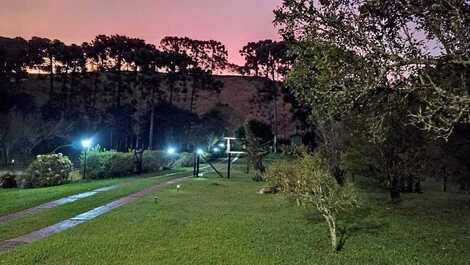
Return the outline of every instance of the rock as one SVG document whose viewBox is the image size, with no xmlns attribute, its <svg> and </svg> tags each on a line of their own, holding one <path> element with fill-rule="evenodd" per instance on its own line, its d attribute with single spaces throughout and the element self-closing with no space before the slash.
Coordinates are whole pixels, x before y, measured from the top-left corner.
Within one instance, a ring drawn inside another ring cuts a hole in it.
<svg viewBox="0 0 470 265">
<path fill-rule="evenodd" d="M 278 192 L 277 188 L 273 187 L 264 187 L 262 188 L 256 193 L 261 194 L 273 194 Z"/>
</svg>

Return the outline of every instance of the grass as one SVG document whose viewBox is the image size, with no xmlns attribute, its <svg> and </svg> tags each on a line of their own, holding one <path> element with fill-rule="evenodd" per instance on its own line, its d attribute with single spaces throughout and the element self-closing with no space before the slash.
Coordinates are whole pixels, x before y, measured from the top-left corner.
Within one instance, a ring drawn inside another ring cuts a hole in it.
<svg viewBox="0 0 470 265">
<path fill-rule="evenodd" d="M 13 189 L 0 189 L 0 202 L 9 202 L 0 204 L 0 216 L 26 209 L 36 206 L 40 204 L 65 197 L 71 195 L 117 184 L 126 184 L 140 178 L 132 177 L 126 178 L 99 180 L 85 181 L 53 187 L 30 189 L 21 189 L 17 188 Z M 151 176 L 152 174 L 142 175 L 141 177 Z M 157 173 L 162 174 L 169 173 L 170 171 Z"/>
<path fill-rule="evenodd" d="M 100 192 L 93 196 L 89 197 L 67 204 L 57 207 L 45 210 L 42 212 L 0 225 L 0 241 L 9 239 L 32 232 L 34 231 L 72 217 L 76 215 L 103 205 L 111 201 L 142 190 L 149 187 L 165 181 L 169 178 L 161 175 L 147 178 L 140 178 L 130 182 L 114 190 L 106 192 Z M 181 173 L 181 176 L 186 176 L 188 173 Z M 177 175 L 171 177 L 177 177 Z"/>
<path fill-rule="evenodd" d="M 241 164 L 234 167 L 233 179 L 218 179 L 214 175 L 184 183 L 180 192 L 170 188 L 158 194 L 161 200 L 157 205 L 151 195 L 74 228 L 31 244 L 0 254 L 0 264 L 140 264 L 278 264 L 417 264 L 470 265 L 470 237 L 468 196 L 442 193 L 433 190 L 420 195 L 414 194 L 406 195 L 404 203 L 397 207 L 386 203 L 378 196 L 365 200 L 364 206 L 341 222 L 346 228 L 347 239 L 344 250 L 338 253 L 331 253 L 326 224 L 310 210 L 295 207 L 281 195 L 260 195 L 255 192 L 264 184 L 252 182 L 243 172 L 245 167 Z"/>
</svg>

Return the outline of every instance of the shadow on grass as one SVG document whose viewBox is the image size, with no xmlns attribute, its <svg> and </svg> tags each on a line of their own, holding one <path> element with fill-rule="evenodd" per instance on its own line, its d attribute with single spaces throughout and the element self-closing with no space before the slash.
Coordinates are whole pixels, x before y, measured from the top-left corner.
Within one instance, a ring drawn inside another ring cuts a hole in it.
<svg viewBox="0 0 470 265">
<path fill-rule="evenodd" d="M 337 251 L 343 250 L 347 241 L 352 237 L 356 236 L 360 234 L 375 234 L 379 232 L 388 226 L 388 224 L 372 216 L 373 208 L 360 208 L 338 220 L 337 225 L 338 244 Z M 312 224 L 324 223 L 325 221 L 319 213 L 315 211 L 311 211 L 306 214 L 307 221 Z"/>
<path fill-rule="evenodd" d="M 339 241 L 337 249 L 338 251 L 343 250 L 347 240 L 351 238 L 360 234 L 375 234 L 379 232 L 388 226 L 388 224 L 372 216 L 373 209 L 368 207 L 360 208 L 356 210 L 349 215 L 342 219 L 338 223 L 338 227 Z"/>
</svg>

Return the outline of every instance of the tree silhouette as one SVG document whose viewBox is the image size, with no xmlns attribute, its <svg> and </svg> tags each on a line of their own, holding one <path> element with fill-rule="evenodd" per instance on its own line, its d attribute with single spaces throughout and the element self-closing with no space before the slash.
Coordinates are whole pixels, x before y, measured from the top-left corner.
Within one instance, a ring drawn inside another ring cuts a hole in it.
<svg viewBox="0 0 470 265">
<path fill-rule="evenodd" d="M 266 102 L 271 101 L 272 103 L 273 120 L 272 125 L 274 134 L 273 145 L 274 152 L 277 152 L 278 122 L 278 110 L 279 84 L 275 81 L 284 79 L 291 64 L 291 58 L 287 55 L 288 48 L 287 43 L 283 41 L 279 42 L 271 40 L 264 40 L 256 42 L 250 42 L 241 49 L 240 53 L 245 59 L 245 65 L 239 68 L 240 73 L 247 75 L 253 75 L 257 77 L 265 77 L 267 81 L 265 83 L 264 89 L 258 91 L 261 97 L 262 101 Z"/>
<path fill-rule="evenodd" d="M 48 72 L 50 80 L 50 88 L 49 93 L 51 97 L 54 93 L 54 74 L 56 70 L 56 60 L 60 55 L 64 49 L 65 44 L 59 40 L 54 40 L 52 41 L 46 38 L 34 37 L 29 41 L 30 45 L 31 53 L 35 55 L 33 56 L 38 59 L 36 66 L 37 69 L 41 71 Z"/>
</svg>

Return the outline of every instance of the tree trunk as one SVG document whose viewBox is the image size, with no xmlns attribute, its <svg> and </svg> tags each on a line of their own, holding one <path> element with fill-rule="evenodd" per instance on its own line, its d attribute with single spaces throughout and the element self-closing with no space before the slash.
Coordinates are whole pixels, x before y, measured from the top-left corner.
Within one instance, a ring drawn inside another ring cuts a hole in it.
<svg viewBox="0 0 470 265">
<path fill-rule="evenodd" d="M 8 165 L 9 158 L 8 157 L 8 153 L 6 145 L 2 143 L 1 148 L 3 160 L 3 163 L 5 167 Z"/>
<path fill-rule="evenodd" d="M 443 183 L 443 192 L 447 192 L 447 186 L 448 178 L 446 174 L 444 172 Z"/>
<path fill-rule="evenodd" d="M 415 186 L 415 192 L 418 193 L 422 193 L 421 183 L 421 179 L 419 178 L 417 178 Z"/>
<path fill-rule="evenodd" d="M 408 181 L 407 185 L 406 192 L 412 193 L 414 189 L 414 177 L 413 175 L 409 175 L 408 177 Z"/>
<path fill-rule="evenodd" d="M 54 56 L 50 55 L 50 70 L 49 68 L 50 74 L 50 89 L 49 93 L 51 97 L 52 96 L 54 92 L 54 64 L 53 57 Z"/>
<path fill-rule="evenodd" d="M 335 251 L 339 250 L 338 249 L 337 238 L 336 229 L 336 225 L 335 221 L 333 217 L 328 215 L 324 215 L 324 217 L 328 223 L 330 235 L 331 241 L 332 250 Z"/>
<path fill-rule="evenodd" d="M 392 202 L 399 202 L 401 197 L 400 194 L 400 184 L 399 177 L 395 176 L 393 176 L 389 179 L 391 179 L 390 184 L 390 194 Z"/>
<path fill-rule="evenodd" d="M 193 113 L 195 99 L 196 93 L 196 84 L 193 78 L 193 84 L 191 92 L 190 105 L 190 112 Z"/>
<path fill-rule="evenodd" d="M 153 150 L 154 144 L 154 135 L 155 117 L 155 107 L 153 104 L 151 107 L 150 123 L 149 134 L 149 143 L 148 148 L 149 150 Z"/>
<path fill-rule="evenodd" d="M 110 128 L 110 144 L 109 149 L 113 150 L 114 140 L 113 142 L 114 138 L 113 140 L 114 135 L 113 132 L 113 128 Z"/>
<path fill-rule="evenodd" d="M 273 152 L 276 153 L 277 153 L 277 146 L 278 128 L 278 117 L 277 100 L 277 96 L 276 94 L 274 101 L 274 131 L 273 148 Z"/>
</svg>

